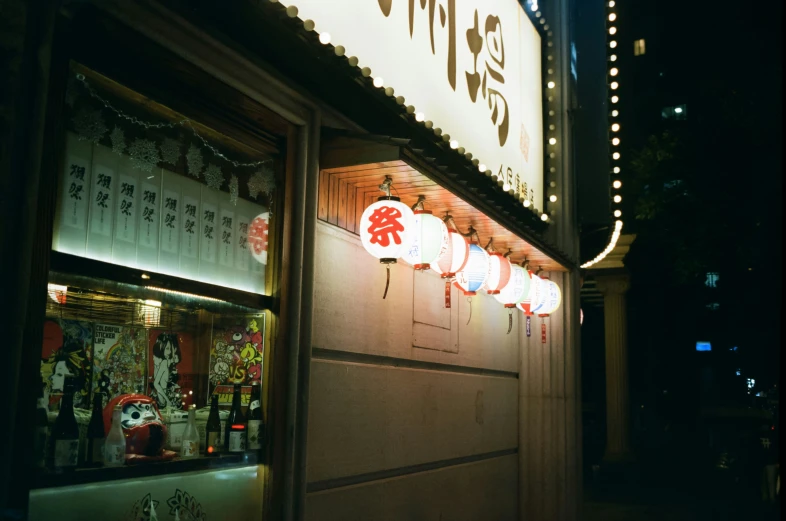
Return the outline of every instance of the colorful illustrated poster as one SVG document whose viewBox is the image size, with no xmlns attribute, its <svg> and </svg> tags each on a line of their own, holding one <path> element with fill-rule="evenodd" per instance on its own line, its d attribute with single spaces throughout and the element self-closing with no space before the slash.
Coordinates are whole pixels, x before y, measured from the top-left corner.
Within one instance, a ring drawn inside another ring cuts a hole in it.
<svg viewBox="0 0 786 521">
<path fill-rule="evenodd" d="M 148 360 L 148 394 L 156 400 L 159 408 L 164 409 L 170 406 L 175 409 L 183 409 L 183 394 L 188 396 L 193 390 L 194 379 L 193 368 L 193 339 L 191 334 L 158 329 L 151 329 L 148 334 L 149 355 Z M 186 403 L 192 403 L 191 399 Z"/>
<path fill-rule="evenodd" d="M 209 381 L 212 394 L 219 394 L 219 405 L 231 405 L 234 384 L 239 383 L 243 385 L 242 393 L 243 405 L 248 405 L 251 382 L 257 381 L 261 382 L 264 352 L 264 329 L 265 325 L 264 316 L 248 319 L 243 323 L 231 328 L 214 330 L 210 358 Z"/>
<path fill-rule="evenodd" d="M 44 387 L 44 396 L 49 398 L 49 405 L 51 410 L 58 410 L 63 391 L 66 376 L 74 376 L 77 380 L 77 390 L 74 395 L 74 406 L 79 408 L 90 409 L 90 376 L 93 335 L 93 325 L 87 322 L 61 319 L 49 319 L 45 321 L 41 365 L 41 376 Z"/>
<path fill-rule="evenodd" d="M 106 406 L 109 400 L 121 394 L 145 392 L 145 361 L 147 345 L 147 331 L 142 328 L 138 328 L 104 324 L 94 324 L 92 393 L 100 392 L 104 393 L 103 405 Z"/>
</svg>

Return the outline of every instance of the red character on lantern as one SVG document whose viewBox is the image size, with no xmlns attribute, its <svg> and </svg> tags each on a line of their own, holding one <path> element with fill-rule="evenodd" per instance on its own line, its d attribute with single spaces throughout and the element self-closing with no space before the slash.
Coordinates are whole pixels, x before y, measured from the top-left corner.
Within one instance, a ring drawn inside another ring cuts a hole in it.
<svg viewBox="0 0 786 521">
<path fill-rule="evenodd" d="M 373 211 L 369 218 L 371 225 L 368 229 L 368 233 L 371 234 L 370 242 L 385 247 L 390 246 L 390 237 L 392 237 L 395 244 L 399 245 L 403 242 L 398 234 L 404 231 L 404 227 L 399 220 L 403 214 L 396 208 L 388 206 L 380 206 Z"/>
</svg>

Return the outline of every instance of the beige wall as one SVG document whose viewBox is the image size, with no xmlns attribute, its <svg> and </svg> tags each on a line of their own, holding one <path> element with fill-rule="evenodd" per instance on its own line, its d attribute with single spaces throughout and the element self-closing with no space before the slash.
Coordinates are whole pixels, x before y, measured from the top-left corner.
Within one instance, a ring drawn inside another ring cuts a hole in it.
<svg viewBox="0 0 786 521">
<path fill-rule="evenodd" d="M 564 425 L 564 391 L 551 391 L 564 384 L 564 350 L 550 347 L 562 343 L 561 319 L 547 318 L 547 344 L 541 343 L 541 318 L 531 317 L 531 337 L 526 337 L 524 315 L 514 310 L 513 330 L 508 335 L 508 311 L 487 294 L 472 298 L 472 316 L 468 325 L 470 303 L 453 289 L 452 309 L 444 309 L 444 283 L 432 273 L 416 272 L 403 263 L 392 266 L 388 299 L 382 300 L 386 269 L 363 249 L 358 237 L 320 221 L 318 227 L 312 363 L 308 429 L 306 518 L 310 521 L 345 520 L 519 520 L 519 500 L 533 500 L 519 495 L 522 478 L 533 495 L 560 487 L 560 476 L 529 476 L 519 467 L 522 456 L 532 460 L 534 468 L 544 468 L 534 460 L 558 462 L 567 436 L 550 430 Z M 520 414 L 526 414 L 535 433 L 524 437 L 533 444 L 520 453 Z M 522 386 L 519 371 L 532 383 Z"/>
</svg>

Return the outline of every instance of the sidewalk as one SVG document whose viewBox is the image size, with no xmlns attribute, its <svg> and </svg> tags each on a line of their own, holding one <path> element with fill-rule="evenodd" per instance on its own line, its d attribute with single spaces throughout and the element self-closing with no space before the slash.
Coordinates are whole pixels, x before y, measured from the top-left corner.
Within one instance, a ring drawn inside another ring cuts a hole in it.
<svg viewBox="0 0 786 521">
<path fill-rule="evenodd" d="M 673 488 L 659 488 L 631 485 L 607 485 L 603 487 L 588 485 L 585 489 L 585 497 L 582 521 L 760 521 L 774 521 L 780 519 L 780 504 L 767 505 L 755 498 L 730 495 L 706 489 L 698 489 L 693 493 Z"/>
</svg>

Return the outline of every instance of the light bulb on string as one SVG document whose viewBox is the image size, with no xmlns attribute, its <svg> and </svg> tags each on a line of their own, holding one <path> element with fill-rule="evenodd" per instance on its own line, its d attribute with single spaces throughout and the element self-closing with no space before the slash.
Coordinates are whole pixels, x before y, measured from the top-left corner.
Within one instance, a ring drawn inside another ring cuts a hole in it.
<svg viewBox="0 0 786 521">
<path fill-rule="evenodd" d="M 615 195 L 613 199 L 615 203 L 620 203 L 622 199 L 620 195 Z"/>
<path fill-rule="evenodd" d="M 615 132 L 619 131 L 620 127 L 621 126 L 617 123 L 613 123 L 611 127 L 611 130 Z"/>
<path fill-rule="evenodd" d="M 617 189 L 621 188 L 622 184 L 620 180 L 615 180 L 612 185 L 613 185 L 613 188 Z"/>
<path fill-rule="evenodd" d="M 331 35 L 326 32 L 320 33 L 319 40 L 322 44 L 326 45 L 330 43 L 331 39 Z"/>
</svg>

